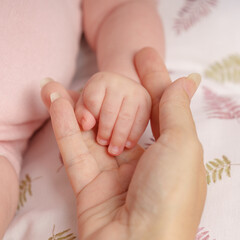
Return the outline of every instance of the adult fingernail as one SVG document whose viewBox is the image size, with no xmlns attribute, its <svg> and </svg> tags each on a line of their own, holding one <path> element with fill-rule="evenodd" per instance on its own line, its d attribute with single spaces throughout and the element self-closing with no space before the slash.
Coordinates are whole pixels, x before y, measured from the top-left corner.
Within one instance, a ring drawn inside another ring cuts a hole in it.
<svg viewBox="0 0 240 240">
<path fill-rule="evenodd" d="M 45 78 L 43 79 L 42 79 L 40 83 L 40 87 L 42 88 L 48 83 L 54 80 L 50 78 Z"/>
<path fill-rule="evenodd" d="M 190 79 L 195 82 L 196 86 L 198 87 L 201 81 L 201 75 L 197 73 L 193 73 L 191 74 L 186 78 Z"/>
<path fill-rule="evenodd" d="M 56 92 L 54 92 L 50 94 L 50 98 L 52 103 L 61 96 L 60 95 L 60 94 Z"/>
<path fill-rule="evenodd" d="M 109 153 L 113 155 L 117 155 L 119 152 L 120 148 L 119 147 L 110 145 L 108 149 Z"/>
</svg>

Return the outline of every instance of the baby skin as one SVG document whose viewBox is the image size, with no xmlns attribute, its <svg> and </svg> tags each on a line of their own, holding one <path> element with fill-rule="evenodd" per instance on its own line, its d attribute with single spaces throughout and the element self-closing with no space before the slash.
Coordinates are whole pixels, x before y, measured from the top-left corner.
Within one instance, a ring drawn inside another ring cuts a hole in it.
<svg viewBox="0 0 240 240">
<path fill-rule="evenodd" d="M 81 96 L 76 105 L 75 112 L 78 120 L 83 130 L 91 130 L 95 125 L 98 120 L 98 128 L 97 141 L 101 146 L 109 145 L 108 152 L 112 155 L 118 155 L 123 151 L 124 147 L 131 148 L 136 144 L 144 131 L 149 120 L 151 108 L 151 98 L 146 89 L 140 84 L 130 79 L 115 73 L 105 72 L 99 72 L 92 77 L 87 83 L 82 92 Z"/>
<path fill-rule="evenodd" d="M 53 81 L 45 85 L 41 92 L 42 98 L 49 111 L 56 140 L 64 162 L 65 168 L 74 191 L 76 198 L 76 208 L 78 219 L 78 226 L 79 238 L 85 240 L 100 240 L 105 239 L 124 240 L 149 240 L 190 240 L 194 239 L 200 220 L 206 195 L 206 173 L 203 162 L 203 153 L 201 145 L 198 139 L 190 108 L 190 101 L 200 82 L 200 75 L 192 74 L 187 77 L 178 79 L 174 83 L 170 82 L 167 71 L 163 71 L 161 58 L 157 56 L 156 52 L 150 48 L 145 48 L 136 54 L 135 61 L 142 82 L 153 99 L 160 99 L 160 102 L 154 101 L 152 116 L 156 117 L 155 122 L 151 117 L 152 129 L 155 134 L 156 141 L 145 152 L 137 145 L 133 148 L 124 152 L 118 156 L 112 156 L 107 153 L 106 146 L 101 146 L 96 143 L 95 131 L 81 132 L 74 110 L 74 106 L 79 93 L 69 92 L 58 83 Z M 153 60 L 150 65 L 147 60 L 149 56 Z"/>
<path fill-rule="evenodd" d="M 149 120 L 152 104 L 156 99 L 149 95 L 147 91 L 141 84 L 139 74 L 136 70 L 133 59 L 136 52 L 147 46 L 154 48 L 160 56 L 164 57 L 164 42 L 163 31 L 161 21 L 158 15 L 155 1 L 147 0 L 119 0 L 115 1 L 103 0 L 82 0 L 83 26 L 83 30 L 89 44 L 96 53 L 99 72 L 91 77 L 85 86 L 75 106 L 75 112 L 78 121 L 83 130 L 90 130 L 98 123 L 98 131 L 96 137 L 97 142 L 103 146 L 108 146 L 108 152 L 112 155 L 116 156 L 122 153 L 125 147 L 130 149 L 135 146 L 144 131 Z M 18 200 L 18 172 L 8 160 L 6 156 L 0 152 L 0 165 L 1 169 L 0 180 L 0 238 L 1 240 L 7 227 L 14 215 Z M 31 133 L 26 134 L 24 141 L 28 140 L 34 132 L 46 120 L 47 116 L 43 114 L 43 110 L 41 108 L 38 115 L 31 114 L 37 119 L 27 119 L 17 124 L 23 126 L 25 123 L 38 121 Z M 43 63 L 49 63 L 48 58 L 42 59 L 38 58 L 36 65 Z M 24 80 L 26 73 L 22 77 L 20 72 L 17 76 L 19 84 Z M 27 46 L 33 46 L 34 50 L 39 48 L 36 40 Z M 18 109 L 18 101 L 14 102 L 10 93 L 8 103 L 15 103 Z M 16 39 L 20 49 L 22 39 Z M 47 34 L 44 39 L 46 45 L 49 43 Z M 31 76 L 30 79 L 35 79 L 37 76 Z M 151 64 L 151 55 L 148 60 Z M 55 28 L 50 32 L 54 34 Z M 20 86 L 17 91 L 21 93 Z M 28 1 L 26 1 L 25 8 L 27 7 Z M 33 27 L 38 30 L 38 25 Z M 34 52 L 31 48 L 28 52 Z M 44 69 L 40 65 L 38 69 Z M 23 148 L 19 154 L 23 154 Z M 0 140 L 6 142 L 5 138 Z M 71 58 L 75 60 L 75 55 Z M 28 95 L 32 95 L 31 90 Z M 28 114 L 31 110 L 27 109 Z M 9 38 L 12 36 L 9 32 Z M 56 56 L 56 62 L 59 62 Z"/>
</svg>

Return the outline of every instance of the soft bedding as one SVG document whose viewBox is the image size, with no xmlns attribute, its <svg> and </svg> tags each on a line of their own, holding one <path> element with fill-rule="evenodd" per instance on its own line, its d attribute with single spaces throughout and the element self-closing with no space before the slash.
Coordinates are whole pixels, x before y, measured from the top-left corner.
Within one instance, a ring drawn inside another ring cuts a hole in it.
<svg viewBox="0 0 240 240">
<path fill-rule="evenodd" d="M 207 174 L 208 188 L 206 203 L 201 222 L 196 235 L 196 240 L 240 240 L 240 230 L 239 226 L 240 214 L 240 32 L 238 28 L 240 20 L 240 2 L 236 0 L 227 1 L 221 0 L 170 0 L 159 2 L 159 12 L 162 18 L 166 37 L 166 63 L 173 81 L 178 77 L 185 76 L 193 72 L 199 72 L 203 77 L 201 85 L 193 98 L 191 106 L 199 137 L 204 149 L 204 160 Z M 18 210 L 3 240 L 78 239 L 77 232 L 75 201 L 72 189 L 68 181 L 54 137 L 49 119 L 33 136 L 26 151 L 20 178 L 20 197 Z M 79 89 L 92 73 L 97 71 L 96 63 L 94 55 L 83 40 L 81 47 L 76 75 L 72 84 L 72 89 Z M 139 143 L 146 149 L 154 141 L 149 126 Z"/>
</svg>

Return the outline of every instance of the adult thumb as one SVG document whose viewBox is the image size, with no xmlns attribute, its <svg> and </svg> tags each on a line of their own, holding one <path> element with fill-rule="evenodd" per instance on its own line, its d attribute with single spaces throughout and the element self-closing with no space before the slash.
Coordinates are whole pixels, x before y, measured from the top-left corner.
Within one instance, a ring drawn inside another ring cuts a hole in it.
<svg viewBox="0 0 240 240">
<path fill-rule="evenodd" d="M 192 97 L 197 89 L 199 85 L 201 80 L 201 76 L 196 73 L 192 73 L 187 77 L 181 78 L 177 80 L 168 87 L 165 90 L 160 101 L 159 108 L 160 109 L 159 114 L 159 119 L 161 123 L 160 128 L 160 135 L 164 132 L 169 131 L 175 134 L 183 133 L 181 135 L 187 136 L 188 133 L 196 135 L 196 131 L 195 126 L 190 108 L 190 101 Z"/>
<path fill-rule="evenodd" d="M 150 94 L 152 101 L 151 124 L 153 134 L 156 140 L 159 136 L 159 128 L 160 130 L 159 121 L 159 103 L 165 88 L 171 84 L 171 81 L 168 72 L 164 63 L 157 51 L 150 47 L 146 47 L 137 52 L 134 58 L 135 66 L 141 82 L 142 84 Z"/>
</svg>

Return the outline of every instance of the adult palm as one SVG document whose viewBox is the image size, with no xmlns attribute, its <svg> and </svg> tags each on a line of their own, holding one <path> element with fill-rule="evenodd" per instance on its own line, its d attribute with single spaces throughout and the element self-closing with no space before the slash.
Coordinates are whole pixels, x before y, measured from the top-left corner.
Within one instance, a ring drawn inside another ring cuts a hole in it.
<svg viewBox="0 0 240 240">
<path fill-rule="evenodd" d="M 131 239 L 193 239 L 195 233 L 200 220 L 205 198 L 206 190 L 205 172 L 202 161 L 202 149 L 197 137 L 189 106 L 189 100 L 196 89 L 196 84 L 191 79 L 183 78 L 170 85 L 168 75 L 159 56 L 151 49 L 144 49 L 135 56 L 136 67 L 143 84 L 148 90 L 153 99 L 152 125 L 157 141 L 144 152 L 139 146 L 123 152 L 120 156 L 115 157 L 108 155 L 106 147 L 98 145 L 95 140 L 95 131 L 81 132 L 74 113 L 73 102 L 67 91 L 55 82 L 48 83 L 42 90 L 43 99 L 49 109 L 56 139 L 64 161 L 65 166 L 77 198 L 78 227 L 80 239 L 87 240 L 112 239 L 116 240 Z M 55 94 L 51 95 L 54 99 L 52 105 L 48 101 L 49 94 L 55 90 L 62 96 L 57 99 Z"/>
</svg>

